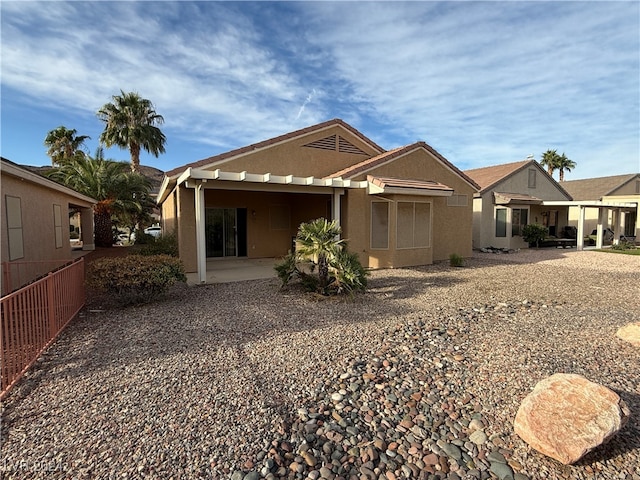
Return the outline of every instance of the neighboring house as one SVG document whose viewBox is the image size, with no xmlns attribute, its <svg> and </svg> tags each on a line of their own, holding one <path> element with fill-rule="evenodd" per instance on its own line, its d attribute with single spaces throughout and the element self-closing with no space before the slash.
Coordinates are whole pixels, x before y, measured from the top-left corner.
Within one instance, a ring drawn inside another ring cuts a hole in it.
<svg viewBox="0 0 640 480">
<path fill-rule="evenodd" d="M 336 119 L 180 167 L 166 173 L 158 198 L 162 208 L 163 230 L 177 232 L 181 258 L 188 272 L 198 272 L 200 281 L 206 281 L 206 258 L 235 256 L 254 258 L 283 256 L 294 247 L 294 239 L 300 223 L 320 217 L 338 220 L 351 252 L 357 253 L 364 266 L 374 268 L 422 265 L 446 259 L 453 253 L 471 256 L 471 199 L 478 185 L 423 141 L 388 152 L 342 120 Z"/>
<path fill-rule="evenodd" d="M 601 219 L 604 227 L 615 231 L 617 223 L 619 231 L 617 235 L 623 235 L 640 240 L 640 213 L 638 207 L 640 203 L 640 173 L 567 181 L 561 183 L 562 187 L 569 192 L 576 201 L 592 202 L 595 206 L 599 202 L 610 204 L 635 203 L 635 207 L 608 208 L 599 213 L 599 209 L 594 206 L 585 208 L 584 215 L 585 232 L 589 233 L 597 228 L 599 215 L 603 215 Z M 580 210 L 579 206 L 571 206 L 569 213 L 569 221 L 571 225 L 578 225 Z M 615 212 L 620 212 L 619 218 L 615 218 L 619 215 Z"/>
<path fill-rule="evenodd" d="M 16 272 L 20 271 L 20 283 L 26 282 L 72 259 L 70 239 L 69 214 L 79 210 L 81 219 L 81 238 L 84 250 L 94 250 L 93 229 L 93 207 L 95 200 L 30 171 L 2 157 L 0 162 L 1 204 L 1 258 L 3 266 L 3 279 L 2 294 L 6 293 L 16 285 Z M 7 275 L 14 275 L 11 283 L 7 279 Z M 8 269 L 9 264 L 22 268 Z"/>
<path fill-rule="evenodd" d="M 541 224 L 548 228 L 550 236 L 563 237 L 563 228 L 568 225 L 568 206 L 549 206 L 544 203 L 548 201 L 570 201 L 571 197 L 534 159 L 517 162 L 469 170 L 463 172 L 480 186 L 480 190 L 475 196 L 473 202 L 473 248 L 493 247 L 513 249 L 529 247 L 522 237 L 522 230 L 525 225 L 532 223 Z"/>
</svg>

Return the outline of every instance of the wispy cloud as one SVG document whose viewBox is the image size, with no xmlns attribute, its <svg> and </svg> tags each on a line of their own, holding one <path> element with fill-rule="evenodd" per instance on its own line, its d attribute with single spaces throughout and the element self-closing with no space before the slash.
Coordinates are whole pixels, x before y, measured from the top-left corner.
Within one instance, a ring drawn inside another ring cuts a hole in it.
<svg viewBox="0 0 640 480">
<path fill-rule="evenodd" d="M 612 166 L 602 167 L 603 159 L 621 162 L 621 171 L 639 170 L 640 66 L 639 3 L 633 2 L 310 2 L 290 3 L 160 2 L 151 10 L 147 2 L 2 2 L 2 88 L 18 102 L 88 119 L 119 90 L 134 91 L 151 100 L 166 120 L 165 128 L 173 148 L 186 152 L 203 151 L 212 154 L 335 117 L 341 117 L 387 148 L 421 139 L 426 141 L 462 168 L 514 161 L 553 147 L 565 152 L 591 175 L 608 173 Z M 194 160 L 179 154 L 167 168 Z"/>
</svg>

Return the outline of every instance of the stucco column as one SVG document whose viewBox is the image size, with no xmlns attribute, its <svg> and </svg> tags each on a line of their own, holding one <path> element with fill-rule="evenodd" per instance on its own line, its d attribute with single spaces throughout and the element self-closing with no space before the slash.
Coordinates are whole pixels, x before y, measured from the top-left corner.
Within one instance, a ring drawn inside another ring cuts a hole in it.
<svg viewBox="0 0 640 480">
<path fill-rule="evenodd" d="M 597 226 L 597 231 L 596 248 L 601 249 L 603 245 L 603 224 L 605 223 L 608 216 L 608 209 L 604 207 L 599 207 L 598 221 Z"/>
<path fill-rule="evenodd" d="M 618 246 L 621 233 L 621 222 L 622 212 L 620 208 L 614 208 L 613 211 L 613 225 L 614 237 L 611 243 Z"/>
<path fill-rule="evenodd" d="M 94 217 L 92 208 L 82 208 L 80 212 L 80 225 L 82 245 L 82 250 L 89 251 L 95 250 L 94 231 Z"/>
<path fill-rule="evenodd" d="M 332 202 L 332 221 L 334 219 L 341 228 L 341 197 L 344 193 L 344 189 L 333 189 Z"/>
<path fill-rule="evenodd" d="M 578 218 L 577 233 L 577 239 L 576 250 L 581 251 L 584 247 L 584 230 L 585 212 L 585 208 L 582 204 L 578 206 L 579 212 Z"/>
<path fill-rule="evenodd" d="M 205 219 L 205 210 L 204 189 L 202 183 L 198 182 L 195 187 L 195 212 L 196 234 L 196 244 L 197 266 L 198 278 L 200 283 L 206 283 L 206 250 Z"/>
</svg>

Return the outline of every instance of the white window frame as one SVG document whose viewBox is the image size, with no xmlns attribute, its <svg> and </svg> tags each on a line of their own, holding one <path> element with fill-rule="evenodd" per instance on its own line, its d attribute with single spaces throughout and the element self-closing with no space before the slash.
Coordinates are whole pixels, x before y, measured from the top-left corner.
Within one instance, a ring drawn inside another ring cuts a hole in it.
<svg viewBox="0 0 640 480">
<path fill-rule="evenodd" d="M 398 201 L 396 204 L 396 250 L 409 250 L 431 248 L 433 208 L 432 202 L 428 201 Z M 398 247 L 398 239 L 400 238 L 399 225 L 399 217 L 398 212 L 401 203 L 414 205 L 413 206 L 412 235 L 412 245 L 407 247 Z M 427 241 L 427 245 L 420 245 L 416 246 L 415 230 L 416 224 L 416 204 L 424 204 L 429 205 L 429 235 Z"/>
<path fill-rule="evenodd" d="M 11 261 L 24 258 L 24 247 L 23 228 L 21 202 L 21 198 L 9 195 L 5 195 L 5 205 L 7 228 L 7 242 L 9 257 L 9 261 Z"/>
<path fill-rule="evenodd" d="M 390 236 L 390 218 L 391 210 L 390 205 L 392 202 L 388 200 L 383 200 L 380 199 L 371 201 L 370 216 L 370 246 L 371 250 L 389 250 Z M 374 211 L 373 205 L 377 203 L 386 204 L 387 208 L 387 223 L 386 227 L 387 231 L 386 247 L 374 247 L 373 237 L 374 223 L 373 217 Z"/>
<path fill-rule="evenodd" d="M 53 217 L 54 221 L 55 243 L 55 249 L 62 248 L 63 244 L 62 219 L 62 206 L 57 204 L 53 204 Z"/>
<path fill-rule="evenodd" d="M 509 220 L 511 220 L 507 223 L 510 224 L 510 229 L 511 237 L 522 237 L 522 228 L 530 223 L 530 207 L 519 206 L 518 207 L 514 207 L 510 208 L 509 216 Z M 527 222 L 523 226 L 520 222 L 521 227 L 520 230 L 520 234 L 514 235 L 513 232 L 514 225 L 513 224 L 513 211 L 515 210 L 526 210 L 527 212 Z"/>
</svg>

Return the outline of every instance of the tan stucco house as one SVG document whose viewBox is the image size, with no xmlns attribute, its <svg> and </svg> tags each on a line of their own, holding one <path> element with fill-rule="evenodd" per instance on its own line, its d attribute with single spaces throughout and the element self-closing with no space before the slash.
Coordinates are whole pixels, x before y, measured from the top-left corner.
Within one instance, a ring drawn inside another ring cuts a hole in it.
<svg viewBox="0 0 640 480">
<path fill-rule="evenodd" d="M 568 207 L 560 205 L 547 205 L 548 201 L 571 201 L 571 196 L 534 160 L 529 159 L 521 161 L 469 170 L 463 172 L 481 187 L 473 198 L 473 248 L 496 247 L 510 249 L 527 248 L 528 244 L 522 237 L 522 228 L 529 223 L 541 224 L 548 228 L 550 236 L 561 237 L 564 227 L 568 225 Z"/>
<path fill-rule="evenodd" d="M 320 217 L 338 220 L 351 252 L 356 252 L 366 267 L 374 268 L 422 265 L 445 259 L 453 252 L 466 257 L 472 254 L 471 236 L 472 198 L 477 189 L 476 183 L 426 143 L 421 142 L 387 151 L 339 118 L 182 166 L 167 172 L 159 193 L 164 231 L 176 231 L 180 254 L 188 272 L 198 272 L 200 282 L 206 281 L 207 259 L 218 257 L 279 257 L 291 250 L 300 223 Z"/>
<path fill-rule="evenodd" d="M 30 171 L 6 159 L 0 159 L 1 209 L 1 256 L 3 268 L 3 295 L 8 291 L 7 275 L 13 275 L 15 284 L 16 272 L 20 272 L 21 281 L 25 281 L 25 276 L 37 276 L 49 270 L 56 264 L 60 265 L 72 259 L 72 250 L 70 242 L 69 212 L 79 211 L 81 220 L 81 238 L 84 250 L 94 250 L 93 229 L 93 207 L 97 201 Z"/>
<path fill-rule="evenodd" d="M 603 226 L 617 232 L 615 239 L 622 235 L 640 240 L 640 210 L 638 206 L 640 202 L 640 173 L 629 174 L 561 182 L 561 186 L 570 193 L 574 200 L 580 202 L 583 206 L 584 224 L 585 232 L 589 233 L 597 229 L 599 221 Z M 581 212 L 580 206 L 570 206 L 569 215 L 569 221 L 571 225 L 577 225 L 579 221 Z"/>
</svg>

